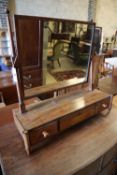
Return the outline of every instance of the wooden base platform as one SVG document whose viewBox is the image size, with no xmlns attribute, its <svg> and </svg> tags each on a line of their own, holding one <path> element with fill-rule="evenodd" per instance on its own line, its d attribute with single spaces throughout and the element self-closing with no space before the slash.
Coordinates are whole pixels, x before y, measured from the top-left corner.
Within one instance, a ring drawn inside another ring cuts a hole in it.
<svg viewBox="0 0 117 175">
<path fill-rule="evenodd" d="M 91 117 L 110 107 L 111 100 L 111 96 L 100 91 L 96 90 L 89 92 L 87 92 L 79 97 L 76 92 L 71 94 L 46 100 L 35 105 L 28 106 L 27 108 L 28 112 L 21 114 L 19 110 L 18 109 L 14 110 L 14 120 L 19 131 L 23 139 L 25 147 L 25 149 L 28 154 L 42 145 L 46 143 L 46 142 L 62 132 L 67 129 Z"/>
<path fill-rule="evenodd" d="M 82 123 L 77 126 L 70 129 L 62 134 L 56 139 L 52 142 L 41 149 L 36 151 L 36 152 L 29 156 L 27 156 L 24 147 L 22 140 L 13 122 L 7 123 L 0 127 L 0 156 L 2 169 L 5 175 L 32 175 L 36 174 L 47 175 L 71 175 L 75 174 L 82 175 L 103 175 L 101 174 L 108 175 L 117 175 L 114 173 L 116 165 L 114 161 L 117 157 L 117 108 L 113 106 L 110 112 L 106 117 L 100 114 Z M 7 114 L 3 117 L 6 121 Z M 12 119 L 12 112 L 9 117 Z M 17 108 L 15 106 L 9 109 Z"/>
</svg>

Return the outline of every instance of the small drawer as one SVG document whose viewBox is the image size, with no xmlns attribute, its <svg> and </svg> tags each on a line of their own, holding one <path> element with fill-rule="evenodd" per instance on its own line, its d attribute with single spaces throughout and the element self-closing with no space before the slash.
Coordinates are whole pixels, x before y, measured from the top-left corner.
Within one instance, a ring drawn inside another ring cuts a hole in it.
<svg viewBox="0 0 117 175">
<path fill-rule="evenodd" d="M 34 87 L 42 85 L 42 79 L 38 78 L 39 79 L 32 79 L 28 81 L 25 81 L 24 79 L 24 87 L 25 89 L 29 89 Z"/>
<path fill-rule="evenodd" d="M 92 105 L 88 107 L 77 112 L 79 113 L 75 114 L 71 114 L 71 116 L 66 117 L 60 120 L 60 129 L 61 131 L 71 127 L 72 126 L 85 120 L 89 118 L 95 114 L 95 105 Z"/>
<path fill-rule="evenodd" d="M 87 166 L 82 169 L 83 170 L 78 171 L 75 175 L 97 175 L 100 169 L 100 164 L 102 160 L 102 158 L 99 158 L 99 159 L 94 162 L 93 162 Z"/>
<path fill-rule="evenodd" d="M 34 70 L 30 71 L 24 71 L 23 74 L 23 79 L 26 80 L 32 80 L 30 79 L 41 77 L 42 74 L 40 70 Z"/>
<path fill-rule="evenodd" d="M 108 108 L 109 108 L 110 102 L 110 97 L 107 98 L 101 101 L 96 104 L 96 111 L 97 113 L 102 111 Z"/>
<path fill-rule="evenodd" d="M 100 171 L 99 175 L 117 175 L 117 169 L 116 165 L 113 160 L 107 165 L 107 166 L 103 168 L 101 172 Z"/>
<path fill-rule="evenodd" d="M 57 134 L 58 130 L 57 127 L 58 129 L 57 124 L 57 122 L 53 122 L 51 123 L 46 125 L 40 128 L 38 128 L 29 132 L 29 140 L 31 145 L 33 145 L 37 144 L 42 141 L 43 141 L 48 138 L 56 134 Z"/>
<path fill-rule="evenodd" d="M 103 162 L 102 167 L 103 168 L 113 160 L 117 158 L 117 144 L 106 153 L 105 154 L 103 158 Z"/>
</svg>

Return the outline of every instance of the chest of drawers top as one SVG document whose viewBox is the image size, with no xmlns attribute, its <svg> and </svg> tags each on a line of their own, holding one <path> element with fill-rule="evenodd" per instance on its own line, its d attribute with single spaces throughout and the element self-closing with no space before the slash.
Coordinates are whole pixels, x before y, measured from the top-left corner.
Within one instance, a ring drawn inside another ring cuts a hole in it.
<svg viewBox="0 0 117 175">
<path fill-rule="evenodd" d="M 73 113 L 77 111 L 77 112 L 92 105 L 98 104 L 97 103 L 107 99 L 111 97 L 107 94 L 98 90 L 93 90 L 95 91 L 88 92 L 78 95 L 76 92 L 71 94 L 54 98 L 39 102 L 30 106 L 27 106 L 27 112 L 22 114 L 20 112 L 17 108 L 14 112 L 17 117 L 17 118 L 25 130 L 32 130 L 33 128 L 40 127 L 46 124 L 59 119 Z M 95 106 L 91 106 L 93 107 Z"/>
</svg>

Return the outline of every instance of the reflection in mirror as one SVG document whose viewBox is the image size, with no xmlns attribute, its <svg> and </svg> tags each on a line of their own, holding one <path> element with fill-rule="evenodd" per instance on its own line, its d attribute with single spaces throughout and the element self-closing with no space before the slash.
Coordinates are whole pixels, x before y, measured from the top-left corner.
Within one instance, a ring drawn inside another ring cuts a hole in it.
<svg viewBox="0 0 117 175">
<path fill-rule="evenodd" d="M 86 23 L 79 23 L 68 21 L 55 21 L 51 20 L 49 21 L 44 21 L 44 25 L 43 44 L 43 85 L 51 84 L 65 80 L 74 79 L 72 78 L 77 78 L 78 80 L 82 78 L 87 82 L 87 78 L 89 63 L 90 58 L 93 33 L 93 26 Z"/>
<path fill-rule="evenodd" d="M 25 111 L 24 99 L 29 98 L 36 96 L 46 96 L 43 98 L 48 98 L 53 97 L 53 93 L 59 94 L 58 91 L 64 90 L 66 94 L 68 89 L 88 81 L 88 76 L 90 60 L 92 50 L 93 36 L 94 32 L 95 24 L 91 22 L 75 21 L 68 20 L 62 19 L 55 19 L 39 17 L 15 15 L 15 26 L 16 38 L 17 52 L 18 54 L 15 60 L 13 61 L 16 68 L 17 75 L 18 81 L 18 88 L 19 100 L 22 113 Z"/>
</svg>

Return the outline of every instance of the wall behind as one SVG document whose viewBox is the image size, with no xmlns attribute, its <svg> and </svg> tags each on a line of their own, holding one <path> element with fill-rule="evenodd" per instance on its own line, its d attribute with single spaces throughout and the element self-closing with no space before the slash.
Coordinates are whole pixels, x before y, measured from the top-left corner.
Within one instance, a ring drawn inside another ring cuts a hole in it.
<svg viewBox="0 0 117 175">
<path fill-rule="evenodd" d="M 8 7 L 8 0 L 0 0 L 0 28 L 6 28 L 7 26 L 7 22 L 5 12 L 6 14 L 6 10 Z"/>
<path fill-rule="evenodd" d="M 13 7 L 15 4 L 15 12 L 16 14 L 40 16 L 48 17 L 61 18 L 72 19 L 83 20 L 87 21 L 88 17 L 88 1 L 90 0 L 82 0 L 84 1 L 78 0 L 10 0 L 9 3 L 10 4 L 11 2 Z M 10 7 L 12 6 L 10 5 L 9 5 Z M 14 10 L 14 7 L 13 8 Z"/>
<path fill-rule="evenodd" d="M 102 26 L 103 30 L 103 33 L 105 37 L 110 37 L 114 34 L 117 29 L 117 0 L 97 0 L 96 15 L 96 22 L 97 26 Z"/>
</svg>

